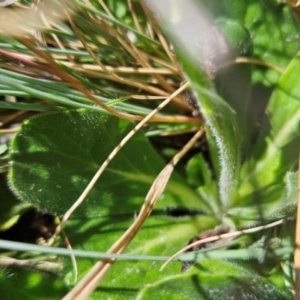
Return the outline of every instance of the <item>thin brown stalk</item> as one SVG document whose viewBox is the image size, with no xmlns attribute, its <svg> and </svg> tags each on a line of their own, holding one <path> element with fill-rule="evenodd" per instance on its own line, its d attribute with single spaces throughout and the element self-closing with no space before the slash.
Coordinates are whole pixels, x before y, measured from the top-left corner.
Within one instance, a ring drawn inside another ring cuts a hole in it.
<svg viewBox="0 0 300 300">
<path fill-rule="evenodd" d="M 154 33 L 153 28 L 149 22 L 147 22 L 148 35 L 153 39 L 154 39 Z"/>
<path fill-rule="evenodd" d="M 147 17 L 148 21 L 153 29 L 169 58 L 175 67 L 176 67 L 178 73 L 180 73 L 182 72 L 180 68 L 177 68 L 177 65 L 178 63 L 175 57 L 175 56 L 171 50 L 169 44 L 164 37 L 153 18 L 153 15 L 142 1 L 141 4 L 145 13 L 145 14 Z"/>
<path fill-rule="evenodd" d="M 144 33 L 139 23 L 138 18 L 134 9 L 133 5 L 132 0 L 127 0 L 129 10 L 133 19 L 136 29 L 142 34 L 144 34 Z"/>
<path fill-rule="evenodd" d="M 9 59 L 16 63 L 25 65 L 36 69 L 41 70 L 44 72 L 53 73 L 53 69 L 50 67 L 48 67 L 39 63 L 34 62 L 32 58 L 33 57 L 31 57 L 27 55 L 22 55 L 11 52 L 4 50 L 0 49 L 0 55 Z M 53 77 L 57 79 L 55 80 L 61 80 L 56 76 Z"/>
<path fill-rule="evenodd" d="M 119 32 L 110 26 L 107 26 L 108 30 L 110 31 L 111 35 L 117 39 L 129 54 L 137 60 L 139 64 L 146 68 L 151 69 L 151 65 L 146 62 L 139 53 L 138 50 L 128 38 L 126 32 L 123 32 L 123 37 L 127 38 L 126 43 L 119 33 Z M 99 77 L 108 78 L 109 75 L 111 80 L 118 82 L 127 84 L 127 85 L 136 87 L 140 89 L 146 90 L 150 92 L 149 90 L 153 90 L 154 88 L 147 85 L 142 85 L 136 81 L 130 79 L 126 79 L 117 75 L 113 70 L 108 68 L 104 65 L 95 57 L 93 53 L 89 51 L 89 47 L 87 49 L 93 58 L 102 68 L 107 73 L 101 76 L 99 73 Z M 175 91 L 169 84 L 164 81 L 160 75 L 153 72 L 153 76 L 160 80 L 159 82 L 162 87 L 167 91 Z M 175 99 L 176 104 L 179 101 L 181 107 L 185 107 L 185 109 L 190 108 L 186 103 L 182 103 L 181 100 Z M 102 27 L 104 22 L 105 23 L 102 19 Z M 84 43 L 83 39 L 80 40 Z M 165 96 L 165 91 L 163 93 Z M 161 93 L 158 95 L 163 95 Z"/>
<path fill-rule="evenodd" d="M 144 203 L 139 214 L 133 223 L 122 236 L 108 251 L 108 253 L 121 253 L 127 246 L 140 229 L 143 224 L 152 211 L 155 204 L 163 192 L 176 164 L 187 152 L 203 134 L 204 130 L 200 129 L 193 137 L 174 157 L 166 167 L 161 172 L 155 180 L 150 189 L 147 195 Z M 106 260 L 97 262 L 87 274 L 63 299 L 64 300 L 87 299 L 90 294 L 96 289 L 100 281 L 116 260 Z"/>
<path fill-rule="evenodd" d="M 40 73 L 35 70 L 29 71 L 31 70 L 27 68 L 26 70 L 22 67 L 17 67 L 4 65 L 0 64 L 0 67 L 2 67 L 15 73 L 22 74 L 31 77 L 37 78 L 50 80 L 55 81 L 62 81 L 61 79 L 56 76 L 51 75 L 53 74 L 48 75 Z"/>
<path fill-rule="evenodd" d="M 234 237 L 237 237 L 243 234 L 251 233 L 274 227 L 282 224 L 282 223 L 286 220 L 282 219 L 266 225 L 260 226 L 255 227 L 243 230 L 235 231 L 219 235 L 214 236 L 199 240 L 188 245 L 177 252 L 171 257 L 162 265 L 160 269 L 161 271 L 175 258 L 179 255 L 193 248 L 194 247 L 205 243 L 212 242 L 222 239 Z"/>
<path fill-rule="evenodd" d="M 115 18 L 113 14 L 111 12 L 107 6 L 104 2 L 103 0 L 98 0 L 100 5 L 101 5 L 104 10 L 106 14 L 112 18 Z"/>
<path fill-rule="evenodd" d="M 111 75 L 102 73 L 98 73 L 90 71 L 89 74 L 93 75 L 91 74 L 97 73 L 94 75 L 98 78 L 108 79 L 109 80 L 120 83 L 137 88 L 150 93 L 153 94 L 167 97 L 167 95 L 166 91 L 160 89 L 146 84 L 143 84 L 137 81 L 138 80 L 135 81 L 129 78 L 130 79 L 126 78 L 117 76 L 112 77 Z"/>
<path fill-rule="evenodd" d="M 0 134 L 12 134 L 17 133 L 19 129 L 17 128 L 10 128 L 8 129 L 0 129 Z"/>
<path fill-rule="evenodd" d="M 150 75 L 154 74 L 167 75 L 171 75 L 175 74 L 170 70 L 168 69 L 154 68 L 144 68 L 138 67 L 140 68 L 128 67 L 114 67 L 105 65 L 105 69 L 110 72 L 118 73 L 131 74 L 141 74 Z M 90 70 L 92 71 L 103 72 L 103 68 L 96 65 L 86 64 L 80 64 L 64 62 L 65 65 L 74 69 L 81 70 L 85 70 L 89 71 Z"/>
<path fill-rule="evenodd" d="M 60 77 L 64 80 L 69 83 L 76 89 L 84 94 L 89 99 L 99 106 L 107 111 L 113 115 L 123 118 L 133 120 L 137 120 L 136 116 L 124 113 L 121 113 L 110 107 L 105 104 L 99 100 L 87 90 L 81 82 L 72 76 L 60 69 L 60 68 L 52 58 L 42 51 L 36 48 L 31 42 L 28 38 L 20 38 L 20 41 L 27 47 L 32 51 L 43 58 L 44 59 L 49 63 L 55 71 L 59 77 Z"/>
<path fill-rule="evenodd" d="M 78 270 L 76 258 L 74 254 L 70 254 L 70 257 L 71 263 L 73 267 L 74 277 L 74 281 L 73 279 L 74 284 L 75 284 L 78 278 Z M 67 249 L 72 250 L 72 247 L 66 234 L 63 229 L 62 232 L 64 239 L 65 244 L 67 248 Z"/>
<path fill-rule="evenodd" d="M 63 2 L 66 14 L 69 21 L 72 27 L 72 28 L 76 34 L 76 35 L 82 44 L 85 50 L 89 51 L 88 52 L 96 63 L 100 66 L 103 71 L 109 74 L 113 77 L 115 76 L 115 74 L 106 68 L 104 64 L 101 63 L 101 62 L 93 52 L 91 48 L 89 47 L 88 43 L 85 42 L 85 40 L 75 24 L 75 22 L 73 22 L 73 20 L 69 12 L 66 4 L 64 0 L 63 1 Z"/>
<path fill-rule="evenodd" d="M 3 267 L 20 267 L 25 269 L 29 269 L 50 275 L 55 276 L 57 275 L 62 268 L 62 264 L 48 261 L 40 261 L 26 260 L 22 260 L 10 257 L 6 257 L 2 256 L 1 258 L 0 256 L 0 266 Z"/>
<path fill-rule="evenodd" d="M 177 68 L 173 65 L 172 65 L 167 61 L 164 60 L 160 58 L 147 53 L 145 53 L 143 54 L 157 64 L 162 65 L 160 66 L 165 67 L 171 70 L 173 72 L 171 73 L 177 74 L 179 75 L 180 73 L 178 72 L 178 68 Z"/>
<path fill-rule="evenodd" d="M 48 243 L 51 244 L 53 243 L 55 239 L 61 231 L 63 227 L 67 221 L 73 213 L 83 202 L 93 187 L 112 160 L 137 131 L 143 127 L 154 115 L 168 104 L 180 93 L 186 89 L 189 84 L 190 83 L 186 83 L 182 86 L 163 102 L 154 110 L 149 114 L 129 132 L 116 147 L 110 154 L 101 166 L 87 186 L 80 196 L 70 208 L 64 215 L 60 223 L 57 227 L 55 233 Z"/>
<path fill-rule="evenodd" d="M 60 40 L 56 34 L 52 33 L 51 34 L 51 35 L 56 44 L 57 47 L 61 49 L 65 49 L 65 47 L 64 47 L 62 42 Z M 46 17 L 45 16 L 43 12 L 41 12 L 40 16 L 44 24 L 47 28 L 52 28 L 50 23 Z M 67 55 L 69 61 L 73 61 L 72 57 L 69 55 Z"/>
<path fill-rule="evenodd" d="M 106 28 L 110 35 L 115 38 L 128 53 L 144 68 L 152 69 L 152 67 L 147 61 L 144 57 L 144 53 L 137 48 L 135 46 L 129 39 L 125 31 L 121 28 L 119 28 L 119 31 L 115 29 L 111 26 L 108 23 Z M 130 86 L 134 86 L 141 89 L 140 83 L 134 80 L 126 79 L 119 76 L 115 73 L 111 69 L 105 68 L 106 66 L 100 63 L 100 61 L 95 57 L 91 51 L 89 51 L 92 57 L 93 57 L 97 64 L 101 66 L 106 72 L 100 77 L 105 78 L 109 78 L 106 76 L 111 76 L 110 80 L 127 84 Z M 158 72 L 151 73 L 155 79 L 156 78 L 158 83 L 165 91 L 170 92 L 174 91 L 173 86 L 167 82 L 165 80 Z M 174 100 L 174 101 L 178 106 L 187 111 L 192 111 L 192 108 L 179 97 Z M 103 27 L 107 23 L 105 20 L 101 20 L 101 24 L 92 18 L 91 19 L 96 26 Z M 149 91 L 149 87 L 147 84 L 143 89 Z M 84 43 L 83 39 L 81 38 L 82 43 Z M 154 89 L 151 86 L 150 89 Z M 87 49 L 89 50 L 89 46 Z M 158 95 L 162 95 L 161 93 Z"/>
<path fill-rule="evenodd" d="M 130 47 L 126 47 L 131 50 L 130 51 L 129 53 L 133 56 L 140 65 L 145 68 L 150 68 L 152 67 L 147 60 L 143 57 L 143 53 L 136 47 L 134 43 L 131 42 L 126 33 L 122 28 L 122 30 L 126 43 Z M 166 82 L 164 78 L 161 75 L 157 74 L 153 74 L 153 75 L 157 80 L 162 87 L 167 91 L 171 93 L 174 91 L 174 88 Z"/>
<path fill-rule="evenodd" d="M 0 123 L 0 127 L 3 127 L 10 123 L 14 122 L 16 120 L 22 116 L 23 116 L 28 113 L 26 112 L 28 111 L 17 111 L 12 113 L 11 113 Z"/>
<path fill-rule="evenodd" d="M 279 73 L 283 73 L 284 71 L 284 69 L 277 65 L 273 63 L 254 58 L 246 57 L 237 57 L 235 60 L 227 62 L 221 65 L 219 68 L 223 68 L 233 64 L 251 64 L 260 65 L 269 68 L 271 68 L 279 72 Z"/>
<path fill-rule="evenodd" d="M 137 100 L 143 100 L 141 101 L 148 100 L 162 100 L 166 98 L 162 96 L 157 96 L 141 95 L 132 95 L 131 94 L 130 99 Z"/>
<path fill-rule="evenodd" d="M 127 33 L 123 28 L 119 28 L 119 31 L 115 29 L 111 26 L 109 26 L 110 32 L 112 36 L 116 38 L 125 50 L 143 67 L 146 68 L 151 68 L 151 66 L 144 58 L 141 54 L 139 50 L 135 45 L 135 44 L 131 42 L 127 35 Z M 158 81 L 161 86 L 167 91 L 169 92 L 173 92 L 174 91 L 173 87 L 168 84 L 164 79 L 163 77 L 157 74 L 154 74 L 154 76 Z"/>
</svg>

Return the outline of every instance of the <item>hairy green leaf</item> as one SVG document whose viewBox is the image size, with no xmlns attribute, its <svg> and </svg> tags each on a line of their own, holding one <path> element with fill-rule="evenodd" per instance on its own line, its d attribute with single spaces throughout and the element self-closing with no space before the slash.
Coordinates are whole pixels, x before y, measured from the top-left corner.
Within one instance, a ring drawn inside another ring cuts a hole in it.
<svg viewBox="0 0 300 300">
<path fill-rule="evenodd" d="M 133 127 L 132 123 L 118 118 L 96 112 L 83 110 L 46 114 L 29 120 L 25 122 L 11 144 L 11 166 L 9 178 L 13 191 L 23 200 L 33 203 L 45 211 L 60 214 L 64 213 L 80 195 L 98 169 L 108 156 L 121 140 Z M 138 133 L 124 147 L 108 167 L 83 204 L 74 215 L 87 217 L 132 213 L 136 212 L 141 206 L 151 184 L 165 164 L 152 148 L 142 133 Z M 167 192 L 158 203 L 158 207 L 174 206 L 201 209 L 201 201 L 198 195 L 187 187 L 179 177 L 175 177 L 170 183 Z"/>
<path fill-rule="evenodd" d="M 41 299 L 55 299 L 62 298 L 58 295 L 63 295 L 68 291 L 64 283 L 62 278 L 58 276 L 58 273 L 50 271 L 46 269 L 46 262 L 45 264 L 44 272 L 40 271 L 34 271 L 29 265 L 21 267 L 15 266 L 10 266 L 3 268 L 0 272 L 0 285 L 2 288 L 1 297 L 4 299 L 10 299 L 14 300 L 21 299 L 28 300 Z"/>
<path fill-rule="evenodd" d="M 298 73 L 300 61 L 300 53 L 292 61 L 281 77 L 272 95 L 268 105 L 265 119 L 261 130 L 251 159 L 243 166 L 242 181 L 238 196 L 239 201 L 246 203 L 255 199 L 259 202 L 264 198 L 266 203 L 282 199 L 284 188 L 284 177 L 286 172 L 295 170 L 297 164 L 300 141 L 300 136 L 299 132 L 300 124 L 300 89 L 298 83 Z"/>
<path fill-rule="evenodd" d="M 110 153 L 133 127 L 131 122 L 101 113 L 84 110 L 46 114 L 26 121 L 12 142 L 11 167 L 9 178 L 14 192 L 22 199 L 33 203 L 43 210 L 63 214 L 77 198 Z M 150 145 L 142 133 L 137 133 L 121 150 L 119 154 L 114 158 L 89 195 L 87 199 L 73 215 L 66 225 L 65 232 L 73 248 L 105 252 L 128 228 L 133 222 L 155 177 L 164 166 L 163 162 Z M 218 221 L 213 217 L 202 216 L 203 211 L 209 211 L 209 205 L 179 177 L 175 175 L 171 178 L 166 191 L 162 196 L 152 214 L 126 251 L 130 254 L 170 255 L 200 231 L 216 226 Z M 119 275 L 125 270 L 129 298 L 136 294 L 139 288 L 148 282 L 166 276 L 166 273 L 158 273 L 161 264 L 141 261 L 133 265 L 118 261 L 103 282 L 103 286 L 94 294 L 95 299 L 106 297 L 108 289 L 117 300 L 120 290 L 124 291 L 121 299 L 125 299 L 124 277 Z M 65 267 L 64 272 L 68 286 L 72 286 L 76 280 L 70 258 L 63 258 Z M 78 273 L 79 279 L 92 266 L 93 261 L 85 259 L 78 259 Z M 178 265 L 167 271 L 169 275 L 179 272 Z"/>
<path fill-rule="evenodd" d="M 167 31 L 177 47 L 181 62 L 195 92 L 199 103 L 200 110 L 215 139 L 219 152 L 221 168 L 219 182 L 219 193 L 223 206 L 230 205 L 238 187 L 239 180 L 240 158 L 240 148 L 242 141 L 237 119 L 236 114 L 232 107 L 217 95 L 211 84 L 208 74 L 210 71 L 204 69 L 206 60 L 204 46 L 211 47 L 216 42 L 211 40 L 212 30 L 214 25 L 212 19 L 202 6 L 197 5 L 195 1 L 179 1 L 175 7 L 171 10 L 172 2 L 166 0 L 162 6 L 160 1 L 149 1 L 150 6 L 159 13 L 167 29 Z M 201 39 L 208 41 L 208 45 L 204 44 L 199 46 L 195 38 L 201 31 Z M 185 24 L 191 24 L 186 27 Z"/>
<path fill-rule="evenodd" d="M 213 300 L 234 299 L 238 300 L 247 299 L 278 300 L 289 299 L 288 295 L 266 280 L 266 279 L 239 267 L 235 264 L 218 260 L 206 260 L 201 263 L 195 265 L 188 273 L 167 278 L 148 285 L 141 291 L 137 299 L 141 300 L 146 299 L 172 299 L 176 300 L 187 299 L 185 300 L 194 299 Z"/>
</svg>

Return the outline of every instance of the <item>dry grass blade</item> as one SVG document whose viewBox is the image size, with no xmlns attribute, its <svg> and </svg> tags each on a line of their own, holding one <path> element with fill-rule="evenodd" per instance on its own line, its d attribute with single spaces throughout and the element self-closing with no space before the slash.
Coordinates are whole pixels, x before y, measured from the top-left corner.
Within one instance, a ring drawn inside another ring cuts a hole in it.
<svg viewBox="0 0 300 300">
<path fill-rule="evenodd" d="M 0 13 L 0 35 L 19 36 L 30 35 L 30 33 L 34 27 L 43 26 L 43 21 L 41 17 L 37 14 L 35 10 L 28 7 L 24 7 L 20 8 L 13 9 L 5 8 L 1 8 Z M 60 20 L 66 17 L 62 12 L 59 6 L 53 1 L 49 0 L 40 5 L 38 9 L 40 13 L 44 15 L 47 18 L 48 22 Z"/>
<path fill-rule="evenodd" d="M 147 69 L 154 69 L 152 65 L 152 57 L 150 57 L 148 53 L 145 52 L 145 49 L 140 49 L 135 43 L 131 41 L 126 30 L 121 26 L 111 26 L 109 21 L 104 19 L 100 19 L 89 14 L 88 15 L 89 21 L 102 31 L 105 30 L 115 42 L 117 42 L 121 48 L 125 50 L 126 54 L 130 57 L 129 61 L 133 59 L 132 64 L 140 66 Z M 133 80 L 129 80 L 124 77 L 120 77 L 118 74 L 106 69 L 110 72 L 107 72 L 111 78 L 107 77 L 105 78 L 107 79 L 143 89 L 145 91 L 151 92 L 149 88 L 153 89 L 154 94 L 159 95 L 163 95 L 161 92 L 165 93 L 172 93 L 176 89 L 168 82 L 167 78 L 163 77 L 159 72 L 153 72 L 152 77 L 156 80 L 157 84 L 162 88 L 160 93 L 157 87 L 151 86 L 144 84 L 143 87 L 138 87 L 137 84 L 141 84 L 140 79 L 136 78 Z M 178 106 L 187 111 L 191 111 L 191 107 L 185 103 L 181 97 L 176 97 L 174 101 Z M 111 18 L 111 19 L 116 20 L 112 13 L 111 13 L 106 5 L 101 1 L 100 3 L 104 10 Z M 174 69 L 174 62 L 171 60 L 173 62 L 172 71 L 172 75 L 180 74 L 180 71 Z M 156 32 L 157 36 L 160 36 L 162 40 L 164 38 L 157 28 Z M 137 27 L 137 31 L 141 33 L 140 23 Z M 170 52 L 169 48 L 165 45 L 164 50 Z M 98 59 L 96 64 L 100 65 Z M 107 66 L 102 64 L 103 68 Z M 105 43 L 109 43 L 108 39 Z M 132 16 L 134 19 L 134 14 Z"/>
<path fill-rule="evenodd" d="M 174 169 L 174 167 L 177 163 L 187 152 L 203 134 L 204 130 L 201 128 L 183 148 L 179 153 L 177 153 L 167 166 L 162 170 L 153 183 L 147 195 L 144 203 L 139 214 L 134 222 L 121 237 L 108 251 L 108 253 L 120 254 L 127 246 L 139 230 L 152 211 L 155 204 L 163 192 Z M 63 298 L 64 300 L 87 299 L 90 294 L 95 290 L 100 281 L 116 260 L 98 261 L 82 280 Z"/>
<path fill-rule="evenodd" d="M 14 121 L 23 116 L 28 112 L 24 111 L 18 111 L 16 112 L 10 113 L 9 115 L 4 118 L 6 119 L 1 120 L 0 124 L 0 128 L 7 126 L 7 124 L 8 124 Z"/>
<path fill-rule="evenodd" d="M 74 278 L 73 282 L 76 283 L 78 276 L 78 270 L 76 258 L 74 254 L 71 254 L 70 257 L 71 263 L 73 267 L 73 270 Z M 67 249 L 72 250 L 72 247 L 66 234 L 63 230 L 62 232 Z"/>
<path fill-rule="evenodd" d="M 0 11 L 0 16 L 2 25 L 0 30 L 0 34 L 21 36 L 29 33 L 33 26 L 42 26 L 43 22 L 37 14 L 28 8 L 23 9 L 9 10 L 5 9 Z M 84 87 L 82 83 L 71 75 L 61 70 L 61 69 L 53 59 L 52 57 L 36 47 L 30 38 L 26 37 L 19 38 L 25 46 L 40 57 L 43 58 L 49 65 L 54 72 L 63 80 L 72 84 L 74 88 L 81 92 L 98 105 L 113 115 L 123 118 L 136 119 L 135 117 L 128 114 L 123 114 L 108 106 L 101 102 Z M 62 14 L 60 8 L 54 1 L 50 1 L 39 7 L 39 12 L 45 16 L 48 22 L 68 17 L 70 21 L 72 21 L 68 13 L 66 14 L 67 10 Z M 16 22 L 16 20 L 20 20 L 20 22 Z M 28 13 L 31 16 L 28 18 Z M 14 24 L 9 24 L 14 21 Z"/>
<path fill-rule="evenodd" d="M 162 34 L 154 20 L 153 16 L 152 14 L 144 3 L 141 3 L 142 6 L 148 19 L 150 24 L 151 24 L 151 29 L 152 27 L 166 52 L 173 64 L 176 68 L 178 73 L 180 73 L 183 78 L 185 77 L 181 69 L 178 65 L 177 59 L 176 58 L 173 52 L 172 52 L 168 43 Z"/>
<path fill-rule="evenodd" d="M 12 4 L 17 2 L 19 0 L 5 0 L 0 2 L 0 7 L 3 7 L 8 6 Z"/>
<path fill-rule="evenodd" d="M 133 6 L 132 0 L 127 0 L 129 10 L 130 10 L 134 23 L 137 29 L 140 33 L 143 33 L 143 31 L 140 25 L 137 14 L 136 13 Z"/>
<path fill-rule="evenodd" d="M 136 47 L 134 43 L 132 43 L 127 35 L 126 31 L 120 27 L 118 31 L 112 27 L 108 27 L 110 31 L 112 36 L 115 37 L 122 46 L 128 53 L 130 56 L 136 60 L 136 62 L 144 68 L 151 68 L 150 64 L 145 57 L 144 52 L 140 50 Z M 174 92 L 174 88 L 159 74 L 154 72 L 153 76 L 161 86 L 164 90 L 170 93 Z M 186 103 L 182 101 L 182 99 L 175 97 L 174 101 L 181 107 L 186 109 L 189 110 L 191 109 Z M 115 78 L 119 80 L 120 80 L 120 78 Z M 116 77 L 116 75 L 112 76 Z"/>
<path fill-rule="evenodd" d="M 17 133 L 19 129 L 17 128 L 12 128 L 10 129 L 0 129 L 0 134 L 12 134 Z"/>
<path fill-rule="evenodd" d="M 148 74 L 146 75 L 152 74 L 169 75 L 174 74 L 174 72 L 168 69 L 148 68 L 143 68 L 123 67 L 116 67 L 106 66 L 106 65 L 102 67 L 100 66 L 84 64 L 78 64 L 65 62 L 64 65 L 71 68 L 76 69 L 82 70 L 99 72 L 103 72 L 103 68 L 109 72 L 117 73 L 130 74 Z"/>
<path fill-rule="evenodd" d="M 98 100 L 95 96 L 88 91 L 81 82 L 69 74 L 63 71 L 55 62 L 52 58 L 41 50 L 35 47 L 31 40 L 25 38 L 21 38 L 22 43 L 35 53 L 40 57 L 41 57 L 47 61 L 57 73 L 57 75 L 63 79 L 65 81 L 70 83 L 76 89 L 81 92 L 96 104 L 110 113 L 118 117 L 127 119 L 136 120 L 136 117 L 129 114 L 120 113 L 114 109 L 108 106 L 102 102 Z"/>
<path fill-rule="evenodd" d="M 279 73 L 283 73 L 284 71 L 284 69 L 279 66 L 275 64 L 270 62 L 264 61 L 258 59 L 246 57 L 239 57 L 234 60 L 235 61 L 230 61 L 220 66 L 220 68 L 222 68 L 232 64 L 247 64 L 264 66 L 264 67 L 273 69 L 279 72 Z"/>
<path fill-rule="evenodd" d="M 142 208 L 139 214 L 134 222 L 127 230 L 122 236 L 107 252 L 110 253 L 120 254 L 126 247 L 141 227 L 148 216 L 151 212 L 155 203 L 158 199 L 162 193 L 167 183 L 172 172 L 174 167 L 172 164 L 168 164 L 158 176 L 152 185 L 147 195 L 146 199 Z M 82 280 L 62 299 L 64 300 L 87 299 L 90 294 L 95 290 L 100 281 L 110 268 L 116 260 L 107 260 L 105 261 L 100 261 L 96 263 Z"/>
<path fill-rule="evenodd" d="M 58 273 L 62 268 L 62 264 L 54 262 L 46 261 L 23 260 L 22 260 L 10 257 L 8 257 L 2 256 L 4 257 L 0 257 L 0 266 L 3 267 L 19 267 L 29 269 L 36 271 L 54 275 Z"/>
<path fill-rule="evenodd" d="M 296 300 L 300 300 L 300 204 L 300 178 L 299 174 L 300 170 L 300 156 L 299 156 L 298 177 L 298 205 L 297 209 L 296 226 L 295 246 L 294 261 L 295 278 L 295 282 L 294 291 L 295 291 L 294 298 Z"/>
<path fill-rule="evenodd" d="M 49 0 L 45 6 L 42 2 L 37 5 L 33 16 L 28 19 L 28 15 L 33 10 L 29 7 L 16 8 L 6 13 L 6 9 L 1 10 L 0 14 L 8 15 L 12 13 L 9 19 L 14 21 L 13 26 L 8 26 L 5 18 L 5 26 L 1 26 L 0 33 L 19 37 L 19 41 L 29 49 L 13 49 L 9 54 L 24 57 L 29 61 L 38 61 L 47 71 L 47 79 L 64 81 L 71 84 L 73 88 L 84 94 L 87 98 L 115 116 L 132 120 L 141 120 L 142 116 L 123 113 L 108 107 L 94 96 L 99 94 L 108 97 L 115 97 L 144 92 L 144 96 L 167 96 L 179 87 L 184 77 L 169 46 L 164 37 L 149 15 L 139 3 L 128 1 L 128 8 L 131 12 L 134 24 L 131 28 L 123 21 L 116 18 L 103 0 L 99 2 L 100 6 L 87 1 L 75 3 L 71 1 L 56 2 L 55 0 Z M 43 37 L 46 42 L 42 48 L 38 47 L 30 34 L 35 27 L 43 33 Z M 20 67 L 12 69 L 11 64 L 6 63 L 3 67 L 12 71 L 34 77 L 35 70 L 29 72 L 30 66 L 26 64 L 26 69 Z M 193 108 L 183 101 L 183 96 L 179 95 L 172 101 L 183 111 L 192 112 Z M 132 31 L 136 36 L 137 42 L 131 41 L 128 33 Z M 147 26 L 151 28 L 155 34 L 152 38 Z M 85 78 L 85 83 L 77 78 Z M 140 15 L 134 14 L 137 8 Z M 137 17 L 144 19 L 141 23 Z M 39 72 L 38 76 L 42 77 L 43 73 Z M 173 122 L 168 118 L 167 122 Z M 157 42 L 158 38 L 162 43 Z M 70 28 L 64 24 L 68 24 Z"/>
<path fill-rule="evenodd" d="M 243 234 L 251 233 L 270 228 L 277 226 L 283 223 L 285 219 L 280 219 L 282 220 L 276 221 L 274 222 L 266 225 L 254 227 L 253 228 L 237 231 L 235 231 L 223 234 L 210 237 L 203 239 L 200 240 L 192 243 L 183 248 L 176 253 L 165 262 L 159 270 L 163 270 L 174 258 L 192 248 L 199 245 L 215 241 L 222 239 L 234 237 L 237 237 Z"/>
</svg>

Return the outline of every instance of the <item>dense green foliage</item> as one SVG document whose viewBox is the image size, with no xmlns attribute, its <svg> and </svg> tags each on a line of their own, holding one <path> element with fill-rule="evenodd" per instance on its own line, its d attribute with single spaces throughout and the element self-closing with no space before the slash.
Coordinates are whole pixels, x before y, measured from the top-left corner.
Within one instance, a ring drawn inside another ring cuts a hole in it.
<svg viewBox="0 0 300 300">
<path fill-rule="evenodd" d="M 196 113 L 200 114 L 204 123 L 187 111 L 178 124 L 163 117 L 184 114 L 175 104 L 159 114 L 158 122 L 135 134 L 108 166 L 84 202 L 74 213 L 63 230 L 74 249 L 104 252 L 128 229 L 142 205 L 151 185 L 166 163 L 150 144 L 148 137 L 163 132 L 171 133 L 177 130 L 188 130 L 193 126 L 204 126 L 207 151 L 193 154 L 174 173 L 153 211 L 126 250 L 126 254 L 141 255 L 171 256 L 201 232 L 199 239 L 219 233 L 218 226 L 224 226 L 226 233 L 279 221 L 275 229 L 264 229 L 219 243 L 206 243 L 198 248 L 179 257 L 183 261 L 191 261 L 185 273 L 181 273 L 182 263 L 173 261 L 160 273 L 161 261 L 117 261 L 90 299 L 232 299 L 291 299 L 293 282 L 292 255 L 297 194 L 297 168 L 300 129 L 300 87 L 298 83 L 300 61 L 297 12 L 286 4 L 273 0 L 248 0 L 178 1 L 176 5 L 170 1 L 146 0 L 144 4 L 154 11 L 158 22 L 166 36 L 172 42 L 178 62 L 184 73 L 177 72 L 168 75 L 171 82 L 178 85 L 186 79 L 190 81 Z M 20 97 L 19 101 L 9 106 L 3 101 L 1 108 L 51 111 L 23 121 L 20 129 L 9 144 L 9 153 L 4 152 L 1 157 L 9 160 L 9 184 L 13 195 L 3 183 L 0 188 L 6 196 L 1 206 L 7 213 L 0 215 L 0 231 L 4 232 L 33 206 L 45 213 L 56 215 L 64 214 L 79 196 L 110 153 L 134 126 L 133 122 L 113 116 L 93 105 L 88 94 L 70 80 L 60 82 L 50 78 L 31 77 L 8 67 L 3 62 L 6 67 L 0 70 L 0 94 Z M 46 34 L 57 34 L 63 41 L 81 39 L 94 46 L 84 50 L 56 49 L 60 55 L 74 55 L 79 63 L 91 64 L 97 55 L 100 63 L 112 66 L 145 67 L 142 59 L 137 62 L 125 51 L 124 44 L 111 33 L 117 28 L 135 33 L 135 49 L 141 49 L 153 67 L 170 66 L 172 62 L 155 35 L 139 29 L 126 1 L 106 1 L 115 19 L 98 3 L 89 6 L 80 1 L 75 2 L 78 10 L 73 12 L 78 27 L 63 25 L 64 29 L 47 29 Z M 77 258 L 77 268 L 69 257 L 9 253 L 5 255 L 21 259 L 53 261 L 58 264 L 51 272 L 45 267 L 40 270 L 17 268 L 11 265 L 3 269 L 0 278 L 0 287 L 15 286 L 4 296 L 15 299 L 61 299 L 94 264 L 95 258 Z M 102 78 L 66 64 L 62 61 L 59 67 L 80 82 L 98 99 L 122 112 L 145 115 L 154 107 L 153 102 L 140 104 L 126 101 L 130 95 L 139 93 L 140 89 L 150 95 L 170 94 L 174 88 L 163 83 L 166 77 L 154 74 L 156 84 L 149 80 L 150 74 L 111 77 L 109 72 Z M 0 48 L 28 52 L 26 41 L 3 38 Z M 133 3 L 141 27 L 145 28 L 149 21 L 137 1 Z M 92 31 L 93 24 L 101 19 L 110 21 L 110 30 Z M 56 103 L 54 107 L 35 102 L 36 98 Z M 56 241 L 57 246 L 64 247 L 64 237 Z M 169 149 L 163 145 L 159 153 L 168 153 Z M 127 78 L 135 84 L 124 88 Z M 53 47 L 47 46 L 44 53 L 54 51 Z"/>
</svg>

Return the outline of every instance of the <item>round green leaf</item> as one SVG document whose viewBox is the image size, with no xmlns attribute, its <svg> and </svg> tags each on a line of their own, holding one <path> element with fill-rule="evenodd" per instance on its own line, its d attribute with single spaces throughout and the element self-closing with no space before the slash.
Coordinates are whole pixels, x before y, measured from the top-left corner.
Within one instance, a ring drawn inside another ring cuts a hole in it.
<svg viewBox="0 0 300 300">
<path fill-rule="evenodd" d="M 126 134 L 133 128 L 133 123 L 102 113 L 85 110 L 60 112 L 42 115 L 24 122 L 19 132 L 12 141 L 11 148 L 11 165 L 9 177 L 12 189 L 21 199 L 35 204 L 42 210 L 60 214 L 65 212 L 81 194 L 101 165 Z M 112 161 L 89 194 L 85 202 L 77 211 L 77 215 L 90 217 L 128 213 L 132 214 L 140 208 L 149 189 L 155 178 L 164 166 L 162 159 L 158 156 L 142 133 L 138 132 L 122 149 Z M 170 206 L 194 206 L 199 208 L 200 200 L 197 194 L 184 185 L 178 178 L 169 185 L 170 193 L 161 198 L 158 205 L 162 207 Z"/>
</svg>

